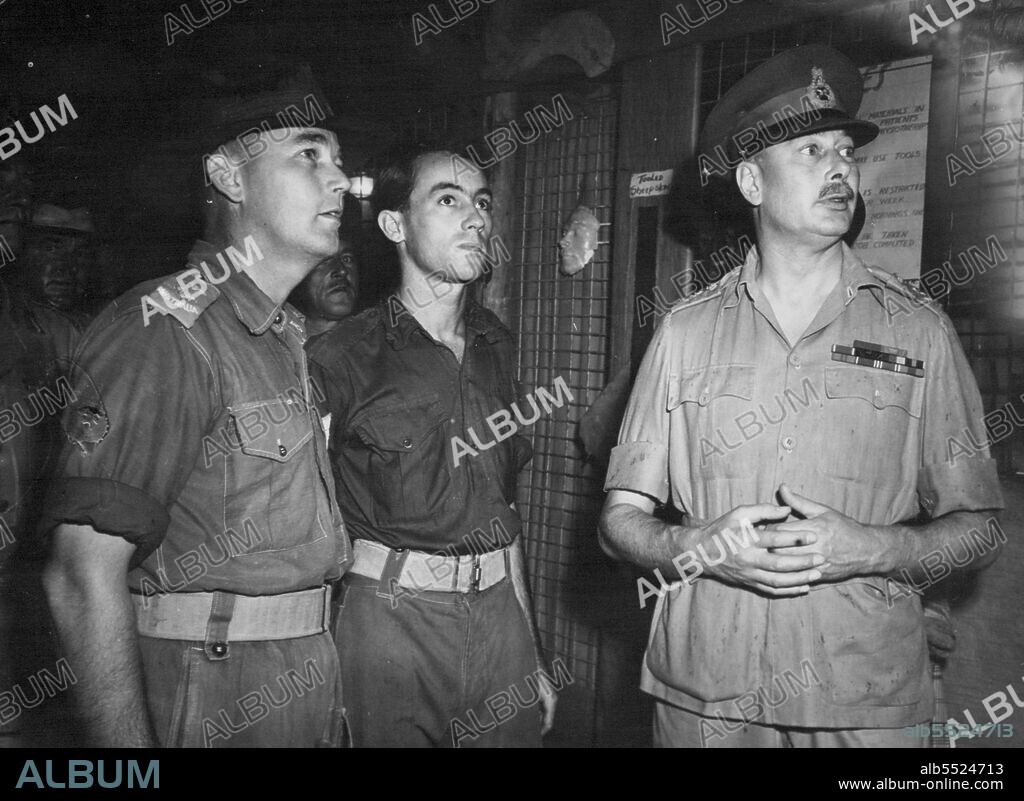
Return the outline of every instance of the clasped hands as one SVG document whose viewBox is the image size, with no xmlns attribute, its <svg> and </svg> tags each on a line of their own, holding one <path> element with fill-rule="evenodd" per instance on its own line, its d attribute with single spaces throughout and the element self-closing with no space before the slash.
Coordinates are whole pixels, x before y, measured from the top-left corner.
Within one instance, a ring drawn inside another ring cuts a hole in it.
<svg viewBox="0 0 1024 801">
<path fill-rule="evenodd" d="M 694 544 L 703 546 L 703 552 L 725 554 L 721 563 L 704 565 L 705 574 L 730 584 L 747 587 L 774 597 L 796 596 L 808 593 L 812 585 L 838 581 L 858 575 L 876 574 L 885 570 L 880 560 L 887 544 L 879 528 L 861 524 L 836 510 L 793 492 L 787 485 L 782 484 L 778 494 L 785 505 L 759 504 L 738 507 L 712 523 L 701 527 Z M 748 521 L 757 534 L 757 540 L 737 549 L 714 546 L 713 541 L 726 529 L 740 532 L 742 521 Z"/>
</svg>

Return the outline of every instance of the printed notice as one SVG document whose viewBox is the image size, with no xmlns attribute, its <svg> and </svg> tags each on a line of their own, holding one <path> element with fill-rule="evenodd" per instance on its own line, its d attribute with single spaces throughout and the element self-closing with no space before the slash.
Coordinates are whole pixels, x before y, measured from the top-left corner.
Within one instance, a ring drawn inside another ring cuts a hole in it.
<svg viewBox="0 0 1024 801">
<path fill-rule="evenodd" d="M 630 187 L 630 199 L 667 195 L 671 188 L 674 170 L 670 170 L 636 173 L 631 176 Z"/>
<path fill-rule="evenodd" d="M 857 151 L 856 159 L 861 169 L 860 191 L 865 205 L 865 223 L 853 248 L 865 263 L 881 267 L 903 278 L 919 278 L 920 272 L 931 71 L 931 56 L 887 63 L 862 69 L 865 82 L 865 90 L 858 117 L 875 123 L 880 129 L 880 135 L 875 141 Z"/>
</svg>

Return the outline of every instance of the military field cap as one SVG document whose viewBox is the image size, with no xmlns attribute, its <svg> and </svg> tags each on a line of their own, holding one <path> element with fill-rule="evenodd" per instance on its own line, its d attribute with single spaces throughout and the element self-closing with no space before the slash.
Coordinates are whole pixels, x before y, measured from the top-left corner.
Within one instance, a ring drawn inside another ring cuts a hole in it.
<svg viewBox="0 0 1024 801">
<path fill-rule="evenodd" d="M 728 90 L 708 116 L 701 137 L 701 153 L 720 164 L 725 157 L 733 167 L 738 157 L 749 156 L 769 146 L 820 131 L 842 130 L 849 134 L 858 148 L 876 139 L 880 129 L 873 123 L 855 118 L 863 93 L 863 79 L 855 64 L 842 54 L 827 45 L 810 44 L 782 52 L 754 69 Z"/>
<path fill-rule="evenodd" d="M 30 222 L 30 226 L 41 231 L 51 230 L 55 233 L 65 233 L 90 235 L 96 232 L 88 209 L 83 207 L 69 210 L 50 204 L 40 204 L 34 208 Z"/>
<path fill-rule="evenodd" d="M 193 111 L 200 144 L 204 152 L 211 152 L 221 145 L 253 129 L 265 132 L 285 128 L 317 127 L 337 131 L 340 123 L 307 64 L 286 67 L 254 64 L 244 85 L 232 95 L 201 100 Z"/>
</svg>

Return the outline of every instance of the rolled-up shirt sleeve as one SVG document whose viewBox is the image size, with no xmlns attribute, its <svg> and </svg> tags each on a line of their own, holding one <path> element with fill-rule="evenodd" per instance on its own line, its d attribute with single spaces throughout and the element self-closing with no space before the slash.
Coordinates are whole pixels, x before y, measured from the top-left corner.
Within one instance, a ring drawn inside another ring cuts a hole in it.
<svg viewBox="0 0 1024 801">
<path fill-rule="evenodd" d="M 933 519 L 954 511 L 984 511 L 1004 508 L 995 462 L 990 456 L 985 421 L 992 417 L 994 438 L 999 435 L 996 425 L 998 410 L 985 417 L 977 384 L 958 338 L 947 318 L 943 317 L 944 324 L 937 333 L 937 346 L 930 350 L 931 363 L 925 365 L 926 381 L 923 409 L 923 429 L 920 470 L 917 489 L 921 506 Z"/>
<path fill-rule="evenodd" d="M 668 454 L 669 427 L 668 394 L 671 367 L 669 333 L 671 315 L 660 324 L 643 359 L 632 389 L 620 429 L 617 446 L 612 449 L 604 487 L 606 491 L 615 490 L 626 490 L 648 495 L 663 504 L 667 499 L 669 491 Z"/>
<path fill-rule="evenodd" d="M 138 547 L 131 563 L 136 566 L 161 543 L 170 522 L 169 512 L 203 451 L 203 441 L 215 417 L 216 379 L 204 351 L 194 336 L 171 317 L 155 317 L 144 327 L 141 305 L 116 302 L 91 327 L 75 353 L 69 375 L 75 398 L 65 411 L 62 423 L 66 439 L 38 528 L 44 534 L 61 523 L 87 525 L 100 532 L 124 538 Z"/>
</svg>

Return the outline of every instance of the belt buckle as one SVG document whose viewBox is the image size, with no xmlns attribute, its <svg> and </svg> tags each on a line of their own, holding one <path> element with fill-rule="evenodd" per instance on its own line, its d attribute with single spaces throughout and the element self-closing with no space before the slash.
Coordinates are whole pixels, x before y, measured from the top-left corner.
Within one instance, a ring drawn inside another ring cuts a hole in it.
<svg viewBox="0 0 1024 801">
<path fill-rule="evenodd" d="M 479 592 L 479 588 L 482 572 L 480 555 L 474 555 L 473 558 L 471 579 L 470 586 L 470 591 L 475 593 Z"/>
</svg>

